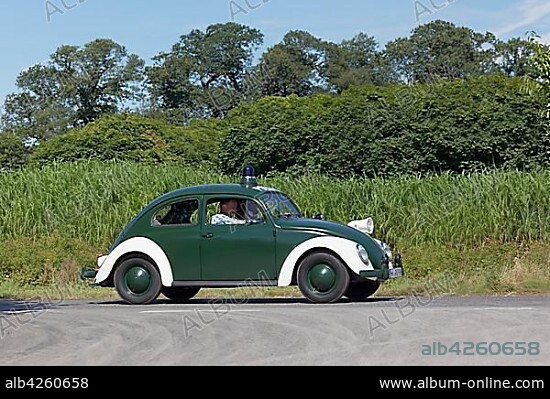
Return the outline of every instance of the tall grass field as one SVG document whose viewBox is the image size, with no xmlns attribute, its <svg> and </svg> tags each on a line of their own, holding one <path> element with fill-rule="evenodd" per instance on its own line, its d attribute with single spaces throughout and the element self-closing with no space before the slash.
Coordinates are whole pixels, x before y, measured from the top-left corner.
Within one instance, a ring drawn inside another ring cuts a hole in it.
<svg viewBox="0 0 550 399">
<path fill-rule="evenodd" d="M 314 175 L 306 176 L 277 175 L 260 179 L 261 184 L 278 188 L 290 195 L 306 215 L 324 213 L 328 219 L 345 223 L 355 219 L 374 217 L 377 226 L 375 235 L 397 246 L 404 254 L 408 277 L 387 287 L 386 293 L 425 292 L 430 291 L 430 281 L 440 278 L 447 282 L 450 275 L 454 284 L 444 286 L 443 293 L 456 294 L 518 292 L 550 292 L 550 172 L 525 173 L 513 172 L 492 172 L 484 174 L 380 179 L 353 178 L 340 180 Z M 81 265 L 93 266 L 96 254 L 105 251 L 125 225 L 146 205 L 157 196 L 178 188 L 205 183 L 238 182 L 238 176 L 227 176 L 209 170 L 170 165 L 143 165 L 132 163 L 111 163 L 88 162 L 75 164 L 64 164 L 0 174 L 0 296 L 17 295 L 31 288 L 70 284 L 78 286 L 77 273 Z"/>
</svg>

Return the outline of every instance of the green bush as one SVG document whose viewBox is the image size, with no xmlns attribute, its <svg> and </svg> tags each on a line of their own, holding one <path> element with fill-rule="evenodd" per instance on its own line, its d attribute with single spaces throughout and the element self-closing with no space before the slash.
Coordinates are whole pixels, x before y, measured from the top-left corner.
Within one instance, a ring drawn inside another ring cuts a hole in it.
<svg viewBox="0 0 550 399">
<path fill-rule="evenodd" d="M 17 169 L 23 166 L 26 162 L 28 158 L 29 152 L 20 138 L 13 134 L 9 133 L 0 133 L 0 171 Z"/>
<path fill-rule="evenodd" d="M 527 171 L 550 166 L 550 141 L 544 121 L 539 112 L 545 103 L 545 98 L 524 94 L 522 80 L 496 76 L 453 81 L 443 80 L 429 85 L 352 88 L 339 96 L 319 95 L 312 97 L 265 98 L 255 103 L 243 105 L 231 112 L 227 119 L 228 133 L 221 147 L 221 159 L 224 172 L 236 173 L 245 163 L 257 164 L 260 173 L 275 171 L 306 171 L 344 177 L 351 175 L 381 176 L 433 172 L 461 172 L 492 168 Z"/>
<path fill-rule="evenodd" d="M 53 236 L 33 237 L 35 238 L 20 237 L 16 239 L 2 240 L 0 247 L 0 283 L 11 282 L 26 285 L 39 285 L 77 283 L 79 279 L 78 272 L 82 266 L 93 267 L 96 253 L 93 248 L 82 240 L 71 238 L 62 238 Z"/>
<path fill-rule="evenodd" d="M 45 164 L 53 162 L 69 162 L 92 159 L 105 161 L 110 160 L 156 163 L 171 161 L 190 165 L 204 162 L 215 163 L 217 159 L 218 149 L 223 132 L 219 120 L 200 121 L 194 122 L 188 127 L 177 127 L 161 121 L 135 115 L 124 114 L 107 116 L 80 129 L 74 129 L 65 134 L 54 138 L 38 146 L 31 158 L 31 162 L 37 164 Z"/>
</svg>

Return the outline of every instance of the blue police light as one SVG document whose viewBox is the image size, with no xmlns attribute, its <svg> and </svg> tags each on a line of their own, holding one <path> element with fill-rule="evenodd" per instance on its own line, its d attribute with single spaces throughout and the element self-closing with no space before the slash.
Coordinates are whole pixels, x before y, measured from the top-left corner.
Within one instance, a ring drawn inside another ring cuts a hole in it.
<svg viewBox="0 0 550 399">
<path fill-rule="evenodd" d="M 255 174 L 255 170 L 253 166 L 249 165 L 248 165 L 244 168 L 242 177 L 241 184 L 242 185 L 249 188 L 258 186 L 257 181 Z"/>
<path fill-rule="evenodd" d="M 255 170 L 253 166 L 249 165 L 248 165 L 244 168 L 243 173 L 243 177 L 255 177 Z"/>
</svg>

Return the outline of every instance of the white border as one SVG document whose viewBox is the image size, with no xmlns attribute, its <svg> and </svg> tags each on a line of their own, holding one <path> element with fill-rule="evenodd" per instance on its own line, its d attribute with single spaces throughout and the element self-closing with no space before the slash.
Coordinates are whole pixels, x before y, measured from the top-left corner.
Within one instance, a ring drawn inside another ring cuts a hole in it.
<svg viewBox="0 0 550 399">
<path fill-rule="evenodd" d="M 161 247 L 151 240 L 143 237 L 137 237 L 128 240 L 116 247 L 108 256 L 99 258 L 98 261 L 99 270 L 94 283 L 99 284 L 105 282 L 110 276 L 117 261 L 123 256 L 129 253 L 140 253 L 148 256 L 154 261 L 160 272 L 163 286 L 167 287 L 171 287 L 174 281 L 172 269 L 169 259 L 161 248 Z"/>
<path fill-rule="evenodd" d="M 370 261 L 368 265 L 364 263 L 359 257 L 356 242 L 341 238 L 324 236 L 310 239 L 296 247 L 289 255 L 283 264 L 279 278 L 278 287 L 287 287 L 291 285 L 295 268 L 299 266 L 298 261 L 303 254 L 313 249 L 317 249 L 321 250 L 326 249 L 330 250 L 338 255 L 352 271 L 358 275 L 364 271 L 372 271 L 375 269 Z"/>
</svg>

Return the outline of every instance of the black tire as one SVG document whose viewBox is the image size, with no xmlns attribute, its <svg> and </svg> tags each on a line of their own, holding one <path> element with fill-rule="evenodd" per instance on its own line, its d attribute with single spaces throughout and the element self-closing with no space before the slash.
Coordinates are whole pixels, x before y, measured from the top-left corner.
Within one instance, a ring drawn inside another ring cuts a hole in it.
<svg viewBox="0 0 550 399">
<path fill-rule="evenodd" d="M 345 295 L 348 298 L 353 301 L 363 301 L 374 295 L 377 292 L 381 285 L 381 283 L 368 280 L 367 281 L 355 282 L 351 284 L 348 290 Z"/>
<path fill-rule="evenodd" d="M 130 258 L 122 262 L 115 271 L 114 279 L 115 287 L 122 299 L 128 303 L 135 305 L 143 305 L 148 304 L 156 300 L 160 294 L 162 286 L 161 277 L 155 265 L 149 261 L 143 258 L 136 257 Z"/>
<path fill-rule="evenodd" d="M 167 298 L 175 302 L 182 303 L 188 301 L 194 297 L 200 292 L 200 288 L 171 287 L 170 287 L 164 287 L 162 290 L 162 294 Z"/>
<path fill-rule="evenodd" d="M 333 303 L 341 299 L 349 288 L 350 280 L 350 275 L 345 265 L 336 257 L 328 253 L 323 253 L 319 252 L 310 255 L 302 261 L 299 267 L 297 277 L 298 285 L 303 295 L 309 300 L 314 303 Z"/>
</svg>

